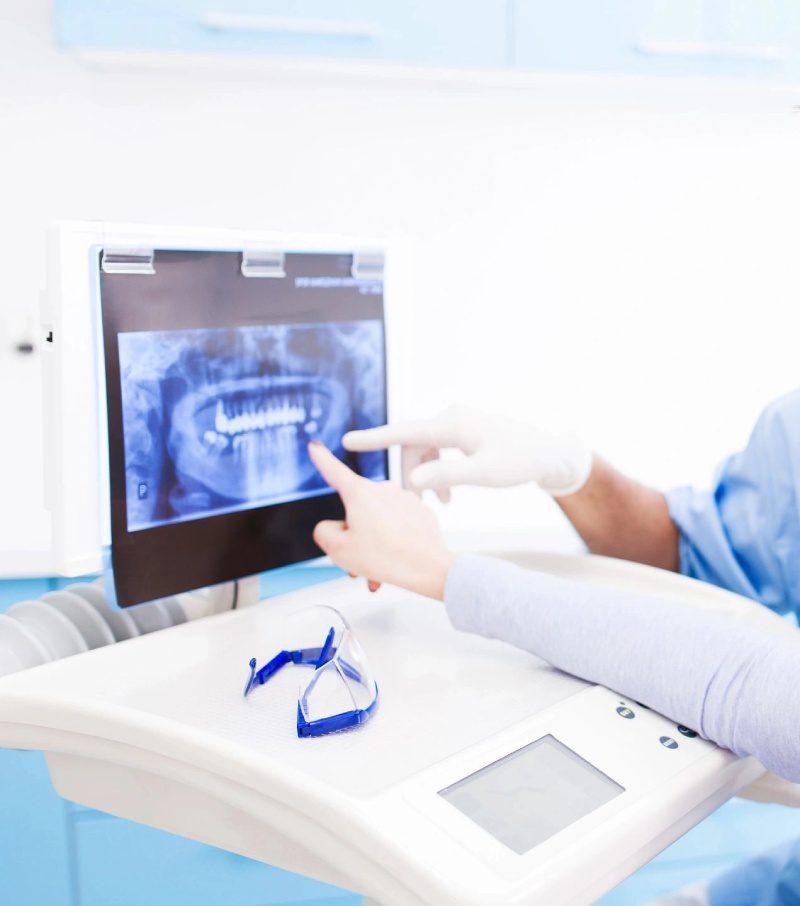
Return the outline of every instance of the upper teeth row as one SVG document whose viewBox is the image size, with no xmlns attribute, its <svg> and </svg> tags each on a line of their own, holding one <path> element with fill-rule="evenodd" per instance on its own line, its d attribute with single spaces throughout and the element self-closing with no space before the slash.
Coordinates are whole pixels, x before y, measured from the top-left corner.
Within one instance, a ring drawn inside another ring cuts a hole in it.
<svg viewBox="0 0 800 906">
<path fill-rule="evenodd" d="M 305 422 L 307 417 L 305 407 L 294 405 L 284 402 L 274 406 L 269 405 L 265 408 L 257 409 L 251 412 L 244 412 L 232 417 L 226 415 L 222 401 L 218 399 L 215 416 L 215 428 L 218 433 L 231 435 L 240 433 L 244 431 L 262 429 L 278 425 L 290 425 Z"/>
</svg>

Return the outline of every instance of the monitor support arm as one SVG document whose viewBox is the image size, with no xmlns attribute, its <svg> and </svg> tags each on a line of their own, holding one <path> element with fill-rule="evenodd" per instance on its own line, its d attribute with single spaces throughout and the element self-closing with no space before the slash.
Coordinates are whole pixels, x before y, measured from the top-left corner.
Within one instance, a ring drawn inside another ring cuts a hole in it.
<svg viewBox="0 0 800 906">
<path fill-rule="evenodd" d="M 237 610 L 257 604 L 260 598 L 259 579 L 258 575 L 245 577 L 236 581 L 199 589 L 179 595 L 179 599 L 189 619 L 195 619 L 223 612 L 232 609 L 235 603 Z"/>
</svg>

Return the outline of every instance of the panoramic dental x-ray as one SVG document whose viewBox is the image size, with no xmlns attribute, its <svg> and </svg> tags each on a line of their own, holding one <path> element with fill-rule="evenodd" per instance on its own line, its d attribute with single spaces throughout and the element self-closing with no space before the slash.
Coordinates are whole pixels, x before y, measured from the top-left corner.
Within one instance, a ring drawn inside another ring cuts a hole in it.
<svg viewBox="0 0 800 906">
<path fill-rule="evenodd" d="M 384 407 L 381 322 L 359 321 L 123 333 L 118 336 L 123 413 L 128 532 L 163 524 L 308 497 L 329 491 L 307 456 L 307 442 L 315 437 L 337 450 L 344 431 L 381 423 Z M 370 478 L 384 478 L 381 454 L 362 454 L 358 471 Z"/>
</svg>

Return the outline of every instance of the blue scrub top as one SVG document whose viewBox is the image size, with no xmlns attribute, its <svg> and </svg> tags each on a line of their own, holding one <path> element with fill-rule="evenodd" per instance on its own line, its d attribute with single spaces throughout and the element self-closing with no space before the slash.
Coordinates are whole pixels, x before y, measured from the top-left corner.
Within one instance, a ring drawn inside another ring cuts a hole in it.
<svg viewBox="0 0 800 906">
<path fill-rule="evenodd" d="M 780 613 L 800 612 L 800 508 L 798 497 L 800 486 L 800 392 L 800 388 L 773 402 L 761 415 L 744 450 L 727 458 L 719 468 L 712 489 L 699 491 L 688 487 L 674 489 L 666 494 L 670 513 L 680 530 L 680 569 L 684 574 L 725 588 L 756 600 Z"/>
<path fill-rule="evenodd" d="M 720 467 L 711 490 L 700 491 L 684 486 L 667 493 L 669 512 L 680 530 L 680 569 L 684 574 L 723 587 L 757 600 L 779 613 L 800 612 L 800 507 L 797 494 L 800 486 L 800 388 L 773 402 L 761 415 L 744 450 L 727 458 Z M 711 881 L 708 890 L 709 906 L 787 906 L 800 904 L 800 840 L 740 865 Z"/>
</svg>

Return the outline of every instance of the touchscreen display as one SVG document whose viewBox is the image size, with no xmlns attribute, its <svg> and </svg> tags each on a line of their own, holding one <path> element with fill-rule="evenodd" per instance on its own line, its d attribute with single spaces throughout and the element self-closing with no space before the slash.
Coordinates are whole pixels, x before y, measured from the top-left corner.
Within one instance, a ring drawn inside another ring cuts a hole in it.
<svg viewBox="0 0 800 906">
<path fill-rule="evenodd" d="M 624 792 L 624 788 L 575 753 L 549 734 L 441 791 L 439 795 L 502 843 L 518 854 L 524 853 Z"/>
<path fill-rule="evenodd" d="M 211 329 L 132 332 L 118 334 L 123 420 L 128 532 L 133 532 L 159 525 L 286 502 L 331 492 L 308 458 L 307 442 L 315 437 L 336 451 L 346 430 L 381 424 L 385 416 L 382 361 L 383 333 L 379 320 L 325 323 L 261 325 Z M 386 478 L 382 454 L 359 454 L 356 468 L 368 478 Z"/>
<path fill-rule="evenodd" d="M 306 450 L 310 439 L 322 440 L 348 466 L 371 480 L 388 477 L 385 451 L 358 454 L 344 450 L 341 441 L 346 431 L 377 426 L 386 422 L 386 372 L 382 273 L 354 276 L 354 254 L 286 251 L 282 267 L 268 276 L 253 276 L 245 269 L 242 252 L 155 249 L 152 269 L 126 272 L 99 269 L 109 466 L 110 564 L 116 603 L 127 606 L 227 581 L 319 556 L 312 530 L 320 520 L 344 518 L 341 501 L 316 472 Z"/>
</svg>

